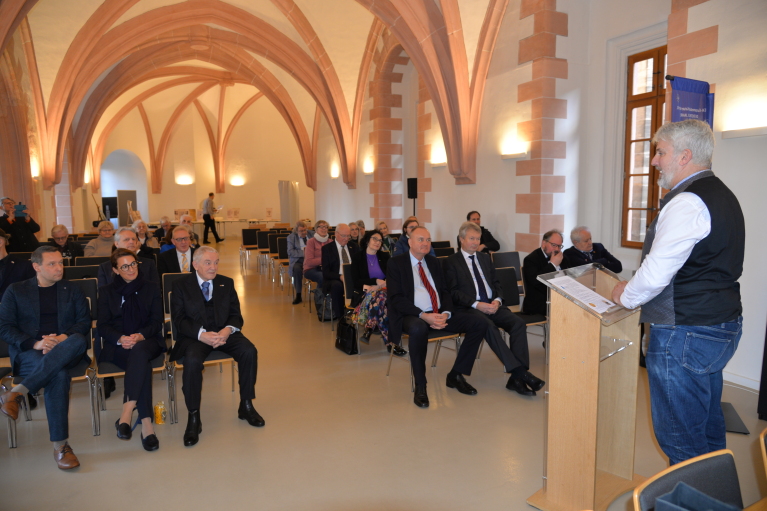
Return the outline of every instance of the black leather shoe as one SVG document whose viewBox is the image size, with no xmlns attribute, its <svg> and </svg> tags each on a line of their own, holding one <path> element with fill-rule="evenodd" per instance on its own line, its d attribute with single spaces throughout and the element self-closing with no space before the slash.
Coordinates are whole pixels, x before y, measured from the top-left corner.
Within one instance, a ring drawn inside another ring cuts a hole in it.
<svg viewBox="0 0 767 511">
<path fill-rule="evenodd" d="M 146 437 L 144 437 L 142 433 L 141 438 L 143 448 L 147 451 L 153 451 L 159 449 L 159 441 L 154 433 Z"/>
<path fill-rule="evenodd" d="M 414 394 L 414 402 L 417 406 L 421 408 L 425 408 L 429 407 L 429 400 L 426 389 L 425 385 L 421 386 L 416 386 Z"/>
<path fill-rule="evenodd" d="M 223 238 L 219 238 L 221 239 L 216 240 L 216 243 L 220 243 L 226 240 Z"/>
<path fill-rule="evenodd" d="M 360 341 L 364 342 L 369 344 L 371 335 L 372 335 L 372 330 L 365 327 L 364 331 L 360 337 Z"/>
<path fill-rule="evenodd" d="M 120 423 L 119 418 L 114 425 L 116 425 L 117 435 L 118 438 L 124 440 L 130 440 L 132 437 L 132 431 L 131 427 L 129 423 Z"/>
<path fill-rule="evenodd" d="M 521 378 L 527 385 L 529 387 L 534 391 L 538 391 L 542 389 L 546 382 L 538 378 L 531 373 L 527 371 Z"/>
<path fill-rule="evenodd" d="M 529 396 L 534 396 L 537 394 L 528 388 L 524 381 L 520 379 L 510 376 L 510 377 L 506 385 L 507 389 L 514 391 L 522 395 Z"/>
<path fill-rule="evenodd" d="M 403 357 L 407 355 L 407 351 L 402 348 L 401 346 L 394 344 L 391 344 L 387 345 L 387 351 L 390 352 L 393 350 L 395 356 Z"/>
<path fill-rule="evenodd" d="M 210 244 L 210 241 L 206 240 L 205 241 L 204 239 L 203 244 Z"/>
<path fill-rule="evenodd" d="M 199 410 L 188 413 L 188 423 L 183 437 L 184 445 L 187 446 L 192 446 L 199 442 L 199 435 L 202 431 Z"/>
<path fill-rule="evenodd" d="M 294 305 L 302 303 L 302 299 L 301 294 L 297 294 L 295 298 L 292 303 Z"/>
<path fill-rule="evenodd" d="M 111 396 L 111 393 L 116 390 L 116 385 L 114 377 L 106 377 L 103 381 L 104 398 L 107 399 Z"/>
<path fill-rule="evenodd" d="M 250 399 L 241 401 L 238 410 L 238 418 L 245 420 L 252 426 L 259 427 L 263 427 L 265 423 L 264 419 L 260 416 L 253 406 Z"/>
<path fill-rule="evenodd" d="M 470 395 L 476 395 L 478 391 L 467 382 L 462 374 L 458 374 L 453 376 L 449 373 L 446 380 L 446 386 L 450 388 L 454 388 L 463 394 Z"/>
</svg>

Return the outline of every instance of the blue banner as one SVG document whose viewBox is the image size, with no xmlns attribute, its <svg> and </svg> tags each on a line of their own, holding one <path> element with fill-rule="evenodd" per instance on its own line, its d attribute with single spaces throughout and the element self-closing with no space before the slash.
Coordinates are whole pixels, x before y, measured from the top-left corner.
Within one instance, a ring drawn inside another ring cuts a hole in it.
<svg viewBox="0 0 767 511">
<path fill-rule="evenodd" d="M 676 77 L 671 81 L 672 91 L 672 122 L 677 122 L 689 119 L 698 119 L 707 122 L 713 131 L 714 94 L 709 93 L 709 83 L 680 77 Z"/>
</svg>

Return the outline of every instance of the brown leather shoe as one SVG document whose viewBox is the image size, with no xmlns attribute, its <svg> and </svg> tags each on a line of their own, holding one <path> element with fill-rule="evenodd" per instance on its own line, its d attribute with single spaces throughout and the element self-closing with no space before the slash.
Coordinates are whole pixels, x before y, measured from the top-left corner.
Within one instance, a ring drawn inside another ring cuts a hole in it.
<svg viewBox="0 0 767 511">
<path fill-rule="evenodd" d="M 23 394 L 16 392 L 7 392 L 0 396 L 0 411 L 7 416 L 14 420 L 18 420 L 19 410 L 23 402 Z"/>
<path fill-rule="evenodd" d="M 66 470 L 75 468 L 80 466 L 80 464 L 70 445 L 67 443 L 62 446 L 58 449 L 54 449 L 54 458 L 56 461 L 59 469 Z"/>
</svg>

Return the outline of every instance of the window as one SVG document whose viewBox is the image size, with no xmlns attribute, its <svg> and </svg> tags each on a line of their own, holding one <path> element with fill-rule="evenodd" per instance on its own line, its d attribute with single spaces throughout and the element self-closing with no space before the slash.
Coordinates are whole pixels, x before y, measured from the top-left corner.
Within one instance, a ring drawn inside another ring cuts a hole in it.
<svg viewBox="0 0 767 511">
<path fill-rule="evenodd" d="M 651 142 L 652 136 L 665 121 L 665 102 L 666 46 L 633 55 L 628 58 L 628 77 L 624 158 L 624 179 L 622 233 L 622 246 L 637 248 L 641 248 L 644 241 L 647 228 L 656 216 L 661 196 L 661 190 L 657 183 L 659 171 L 650 165 L 654 151 Z"/>
</svg>

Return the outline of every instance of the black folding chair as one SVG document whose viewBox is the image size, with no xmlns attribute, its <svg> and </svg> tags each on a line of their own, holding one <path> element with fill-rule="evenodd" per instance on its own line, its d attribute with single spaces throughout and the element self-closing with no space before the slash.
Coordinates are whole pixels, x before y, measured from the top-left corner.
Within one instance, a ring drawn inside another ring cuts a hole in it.
<svg viewBox="0 0 767 511">
<path fill-rule="evenodd" d="M 110 260 L 110 256 L 81 256 L 75 258 L 75 266 L 80 266 L 99 265 L 102 263 Z"/>
<path fill-rule="evenodd" d="M 64 278 L 68 280 L 81 279 L 97 279 L 98 277 L 99 265 L 94 265 L 90 266 L 64 266 Z"/>
</svg>

